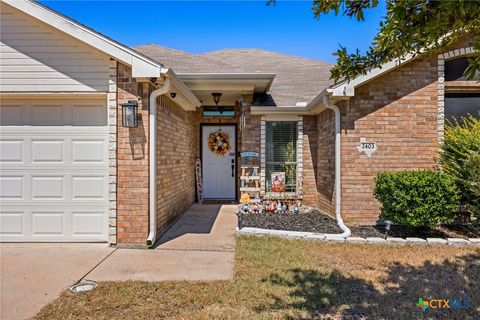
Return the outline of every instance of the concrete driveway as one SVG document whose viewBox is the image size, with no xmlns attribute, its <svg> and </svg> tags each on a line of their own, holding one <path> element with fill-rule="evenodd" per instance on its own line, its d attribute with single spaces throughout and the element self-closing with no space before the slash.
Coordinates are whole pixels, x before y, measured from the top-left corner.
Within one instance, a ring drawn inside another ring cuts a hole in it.
<svg viewBox="0 0 480 320">
<path fill-rule="evenodd" d="M 30 318 L 40 311 L 40 309 L 59 296 L 61 292 L 82 279 L 97 281 L 113 281 L 136 280 L 152 281 L 171 280 L 227 280 L 233 278 L 233 268 L 236 237 L 235 232 L 237 207 L 233 205 L 194 205 L 161 237 L 154 250 L 130 249 L 113 249 L 104 244 L 0 244 L 1 276 L 0 319 L 5 320 Z"/>
<path fill-rule="evenodd" d="M 104 244 L 5 244 L 0 244 L 0 272 L 1 276 L 0 287 L 0 319 L 6 320 L 30 318 L 40 311 L 40 309 L 59 296 L 62 291 L 80 280 L 115 249 Z"/>
</svg>

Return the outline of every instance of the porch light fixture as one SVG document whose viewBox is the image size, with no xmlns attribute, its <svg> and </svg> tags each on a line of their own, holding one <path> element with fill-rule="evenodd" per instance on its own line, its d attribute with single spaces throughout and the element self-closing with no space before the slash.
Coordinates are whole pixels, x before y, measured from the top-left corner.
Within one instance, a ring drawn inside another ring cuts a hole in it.
<svg viewBox="0 0 480 320">
<path fill-rule="evenodd" d="M 128 100 L 128 102 L 124 104 L 121 104 L 122 108 L 122 127 L 131 128 L 137 127 L 138 126 L 138 122 L 137 115 L 138 105 L 136 100 Z"/>
<path fill-rule="evenodd" d="M 224 107 L 222 106 L 219 107 L 218 104 L 220 101 L 222 94 L 223 93 L 215 92 L 210 94 L 212 95 L 216 106 L 221 114 L 224 112 Z"/>
<path fill-rule="evenodd" d="M 217 107 L 218 105 L 218 104 L 220 101 L 220 99 L 222 95 L 222 93 L 215 92 L 210 94 L 213 96 L 214 101 L 216 105 Z"/>
</svg>

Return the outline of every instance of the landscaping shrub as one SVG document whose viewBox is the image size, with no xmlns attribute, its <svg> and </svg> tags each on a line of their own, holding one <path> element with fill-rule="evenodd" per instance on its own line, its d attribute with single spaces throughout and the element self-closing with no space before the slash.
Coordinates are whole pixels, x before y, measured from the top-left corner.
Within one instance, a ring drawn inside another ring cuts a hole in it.
<svg viewBox="0 0 480 320">
<path fill-rule="evenodd" d="M 396 223 L 412 226 L 416 226 L 433 227 L 441 222 L 448 223 L 453 221 L 453 211 L 457 208 L 459 199 L 459 193 L 454 180 L 450 175 L 444 173 L 431 170 L 422 170 L 418 171 L 382 172 L 376 176 L 375 180 L 374 197 L 382 203 L 381 218 L 386 220 L 390 220 Z"/>
<path fill-rule="evenodd" d="M 443 170 L 454 178 L 461 194 L 461 198 L 460 202 L 472 213 L 480 218 L 480 193 L 479 195 L 480 172 L 480 120 L 470 115 L 464 118 L 459 121 L 449 122 L 446 123 L 444 139 L 439 160 Z"/>
</svg>

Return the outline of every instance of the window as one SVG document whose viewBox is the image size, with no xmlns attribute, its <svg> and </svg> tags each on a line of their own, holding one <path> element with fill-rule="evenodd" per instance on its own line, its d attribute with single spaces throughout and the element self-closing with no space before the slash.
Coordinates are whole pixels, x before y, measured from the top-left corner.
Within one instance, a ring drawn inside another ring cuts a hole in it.
<svg viewBox="0 0 480 320">
<path fill-rule="evenodd" d="M 456 58 L 452 60 L 445 61 L 445 81 L 465 81 L 468 79 L 463 75 L 469 64 L 467 57 L 459 57 L 461 58 Z M 477 72 L 472 80 L 480 80 L 480 74 Z"/>
<path fill-rule="evenodd" d="M 215 106 L 204 106 L 203 109 L 203 116 L 216 116 L 231 117 L 235 116 L 234 106 L 223 106 L 219 107 Z"/>
<path fill-rule="evenodd" d="M 297 150 L 297 121 L 266 121 L 266 166 L 265 170 L 266 192 L 296 192 Z"/>
<path fill-rule="evenodd" d="M 460 122 L 461 117 L 465 117 L 468 113 L 477 118 L 480 118 L 480 93 L 445 93 L 445 121 L 452 121 L 456 118 Z"/>
</svg>

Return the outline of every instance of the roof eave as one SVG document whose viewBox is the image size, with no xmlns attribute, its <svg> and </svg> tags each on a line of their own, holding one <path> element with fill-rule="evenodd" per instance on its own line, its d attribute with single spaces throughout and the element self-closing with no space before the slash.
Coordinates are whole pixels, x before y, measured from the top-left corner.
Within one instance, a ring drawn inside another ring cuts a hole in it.
<svg viewBox="0 0 480 320">
<path fill-rule="evenodd" d="M 409 54 L 400 59 L 393 60 L 381 65 L 380 67 L 372 69 L 364 75 L 359 76 L 350 81 L 345 80 L 329 87 L 331 91 L 332 97 L 351 97 L 355 95 L 355 88 L 359 86 L 367 83 L 411 61 L 418 56 L 413 54 Z"/>
<path fill-rule="evenodd" d="M 201 106 L 201 102 L 198 99 L 186 85 L 182 81 L 178 79 L 178 76 L 171 68 L 165 67 L 160 69 L 163 75 L 171 79 L 173 83 L 172 86 L 177 92 L 181 98 L 186 101 L 187 106 L 186 111 L 195 111 L 195 109 Z"/>
</svg>

